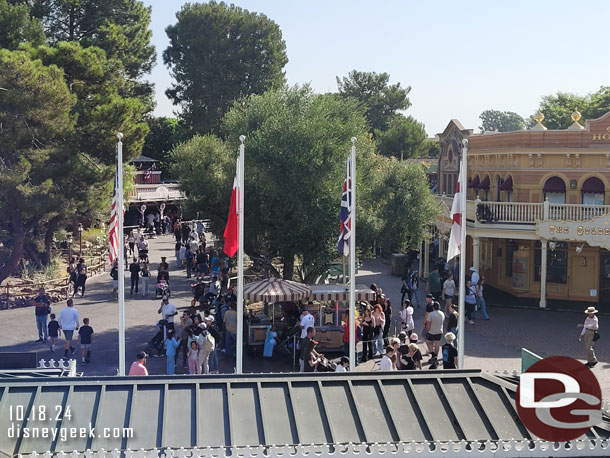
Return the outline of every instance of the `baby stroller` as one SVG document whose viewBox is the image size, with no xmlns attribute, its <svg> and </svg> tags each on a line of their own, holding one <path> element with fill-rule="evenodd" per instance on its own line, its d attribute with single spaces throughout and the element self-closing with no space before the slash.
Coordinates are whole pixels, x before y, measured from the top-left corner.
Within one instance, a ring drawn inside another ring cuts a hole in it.
<svg viewBox="0 0 610 458">
<path fill-rule="evenodd" d="M 168 281 L 162 279 L 157 283 L 155 293 L 155 299 L 159 297 L 161 297 L 165 296 L 170 297 L 171 293 Z"/>
<path fill-rule="evenodd" d="M 157 322 L 158 331 L 154 337 L 149 341 L 145 350 L 147 354 L 160 356 L 163 354 L 164 346 L 164 329 L 168 322 L 165 320 L 161 320 Z"/>
</svg>

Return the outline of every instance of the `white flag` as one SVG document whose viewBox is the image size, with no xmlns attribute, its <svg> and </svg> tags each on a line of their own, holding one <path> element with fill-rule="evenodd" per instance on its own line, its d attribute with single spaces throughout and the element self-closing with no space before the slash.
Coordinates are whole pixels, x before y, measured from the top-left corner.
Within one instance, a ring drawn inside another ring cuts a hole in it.
<svg viewBox="0 0 610 458">
<path fill-rule="evenodd" d="M 448 261 L 461 254 L 461 215 L 460 194 L 462 191 L 462 174 L 460 173 L 452 206 L 451 213 L 452 225 L 448 247 L 447 260 Z"/>
</svg>

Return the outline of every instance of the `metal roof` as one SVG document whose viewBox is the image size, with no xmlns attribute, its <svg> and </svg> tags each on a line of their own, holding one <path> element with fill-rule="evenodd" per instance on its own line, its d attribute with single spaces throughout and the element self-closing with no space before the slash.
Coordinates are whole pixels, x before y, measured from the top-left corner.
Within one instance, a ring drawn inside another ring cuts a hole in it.
<svg viewBox="0 0 610 458">
<path fill-rule="evenodd" d="M 7 455 L 51 452 L 94 451 L 118 449 L 147 450 L 163 448 L 256 447 L 276 444 L 289 445 L 368 443 L 425 443 L 437 441 L 465 441 L 496 442 L 534 439 L 521 423 L 515 411 L 515 384 L 508 380 L 476 370 L 455 371 L 423 371 L 383 373 L 260 374 L 237 376 L 184 376 L 49 378 L 0 380 L 0 452 Z M 23 427 L 87 428 L 91 424 L 98 433 L 105 428 L 133 428 L 133 438 L 69 438 L 65 441 L 42 438 L 10 437 L 4 434 L 16 420 L 8 417 L 20 405 L 27 412 L 44 405 L 51 414 L 70 408 L 72 418 L 21 421 Z M 610 423 L 606 417 L 604 424 L 589 431 L 587 438 L 608 442 Z"/>
</svg>

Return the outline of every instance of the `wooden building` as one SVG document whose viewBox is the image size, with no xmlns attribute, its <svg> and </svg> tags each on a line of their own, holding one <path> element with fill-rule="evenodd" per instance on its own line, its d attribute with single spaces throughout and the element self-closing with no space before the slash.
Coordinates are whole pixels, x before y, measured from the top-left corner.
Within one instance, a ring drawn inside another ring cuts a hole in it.
<svg viewBox="0 0 610 458">
<path fill-rule="evenodd" d="M 446 252 L 450 227 L 450 213 L 461 151 L 461 139 L 468 138 L 467 241 L 467 263 L 476 266 L 486 278 L 488 284 L 518 297 L 539 298 L 540 307 L 546 307 L 547 299 L 610 304 L 610 160 L 610 113 L 581 125 L 579 112 L 572 114 L 573 124 L 566 130 L 547 130 L 543 125 L 543 115 L 537 117 L 538 124 L 529 130 L 500 133 L 495 132 L 473 135 L 472 130 L 464 129 L 458 121 L 452 120 L 440 136 L 439 179 L 440 200 L 444 206 L 436 225 L 436 254 L 442 258 Z"/>
</svg>

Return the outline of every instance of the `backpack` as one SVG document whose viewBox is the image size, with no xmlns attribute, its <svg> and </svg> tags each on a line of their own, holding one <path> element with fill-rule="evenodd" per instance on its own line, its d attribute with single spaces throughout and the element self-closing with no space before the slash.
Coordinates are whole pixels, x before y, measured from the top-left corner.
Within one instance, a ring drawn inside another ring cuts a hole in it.
<svg viewBox="0 0 610 458">
<path fill-rule="evenodd" d="M 205 352 L 210 352 L 214 350 L 215 346 L 215 340 L 208 331 L 204 333 L 200 334 L 198 338 L 198 344 L 199 348 Z"/>
</svg>

